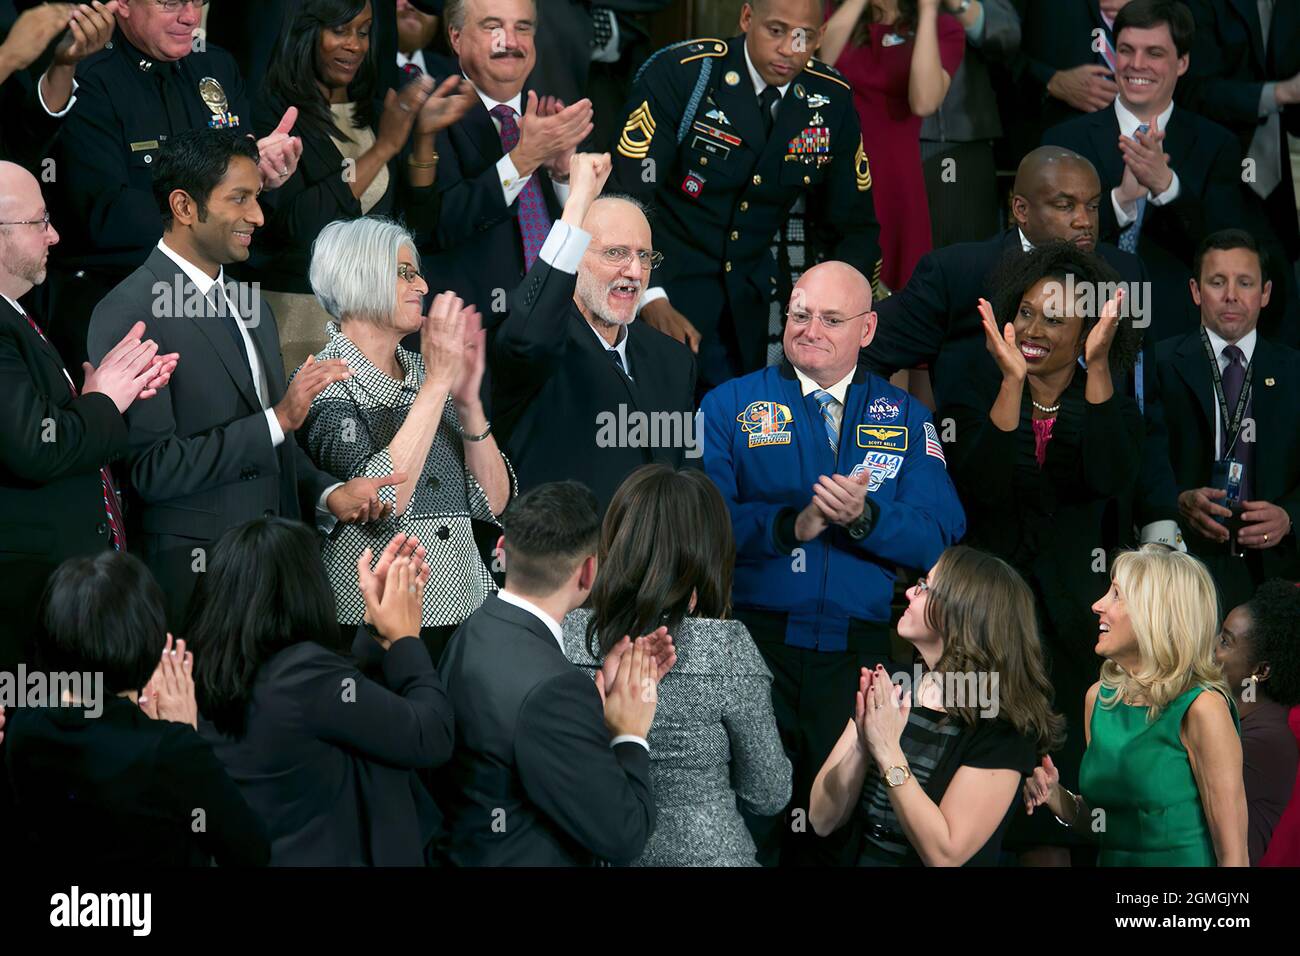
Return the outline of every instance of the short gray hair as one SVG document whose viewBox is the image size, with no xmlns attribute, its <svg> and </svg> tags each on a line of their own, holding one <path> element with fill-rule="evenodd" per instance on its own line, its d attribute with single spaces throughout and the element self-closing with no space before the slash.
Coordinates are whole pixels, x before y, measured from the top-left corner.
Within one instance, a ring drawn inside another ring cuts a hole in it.
<svg viewBox="0 0 1300 956">
<path fill-rule="evenodd" d="M 446 0 L 444 5 L 443 16 L 446 30 L 454 29 L 459 31 L 464 29 L 466 16 L 466 10 L 469 0 Z M 535 23 L 540 21 L 540 3 L 536 0 L 532 0 Z"/>
<path fill-rule="evenodd" d="M 309 273 L 309 282 L 321 306 L 338 321 L 346 316 L 382 323 L 393 315 L 397 307 L 396 281 L 398 256 L 403 248 L 409 248 L 419 269 L 419 258 L 414 239 L 408 231 L 396 222 L 382 217 L 363 217 L 332 222 L 323 228 L 313 243 Z"/>
</svg>

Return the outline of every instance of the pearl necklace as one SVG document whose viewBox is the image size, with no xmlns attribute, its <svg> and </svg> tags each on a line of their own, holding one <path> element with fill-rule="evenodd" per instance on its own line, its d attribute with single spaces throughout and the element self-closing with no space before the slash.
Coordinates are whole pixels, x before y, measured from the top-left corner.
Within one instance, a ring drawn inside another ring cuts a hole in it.
<svg viewBox="0 0 1300 956">
<path fill-rule="evenodd" d="M 1059 402 L 1055 405 L 1051 406 L 1044 406 L 1031 399 L 1031 402 L 1034 408 L 1045 414 L 1053 414 L 1059 412 L 1061 406 Z"/>
</svg>

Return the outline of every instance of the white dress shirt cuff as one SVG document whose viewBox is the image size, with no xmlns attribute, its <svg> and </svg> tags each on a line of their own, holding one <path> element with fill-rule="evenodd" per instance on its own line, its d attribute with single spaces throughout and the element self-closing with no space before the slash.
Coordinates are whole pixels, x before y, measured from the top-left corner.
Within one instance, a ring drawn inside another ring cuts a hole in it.
<svg viewBox="0 0 1300 956">
<path fill-rule="evenodd" d="M 1160 520 L 1148 524 L 1141 528 L 1139 535 L 1139 544 L 1153 543 L 1162 544 L 1183 552 L 1187 552 L 1187 548 L 1177 522 L 1170 520 Z"/>
<path fill-rule="evenodd" d="M 1260 100 L 1258 106 L 1258 117 L 1266 117 L 1275 112 L 1279 112 L 1284 108 L 1277 102 L 1276 95 L 1277 82 L 1269 82 L 1262 85 Z"/>
<path fill-rule="evenodd" d="M 582 258 L 591 240 L 590 234 L 561 220 L 555 220 L 538 256 L 554 269 L 569 274 L 576 274 Z"/>
<path fill-rule="evenodd" d="M 1176 172 L 1172 172 L 1172 176 L 1170 186 L 1163 192 L 1151 198 L 1152 205 L 1161 206 L 1174 201 L 1178 198 L 1180 191 L 1180 181 Z"/>
<path fill-rule="evenodd" d="M 570 194 L 571 187 L 569 183 L 560 183 L 552 178 L 552 186 L 561 209 L 566 205 Z"/>
<path fill-rule="evenodd" d="M 54 118 L 62 118 L 72 109 L 76 101 L 76 92 L 79 85 L 74 77 L 72 83 L 72 93 L 66 106 L 61 110 L 57 112 L 50 109 L 44 99 L 42 86 L 46 75 L 44 73 L 37 85 L 37 90 L 38 100 L 42 108 L 46 114 Z"/>
<path fill-rule="evenodd" d="M 285 434 L 280 426 L 273 407 L 265 410 L 265 414 L 268 424 L 273 447 L 278 447 L 285 441 Z"/>
<path fill-rule="evenodd" d="M 1137 203 L 1133 202 L 1127 209 L 1121 204 L 1117 196 L 1118 188 L 1112 190 L 1111 195 L 1112 207 L 1116 217 L 1118 227 L 1122 229 L 1133 223 L 1136 219 Z"/>
<path fill-rule="evenodd" d="M 630 742 L 634 742 L 644 747 L 649 753 L 649 747 L 646 739 L 637 735 L 626 734 L 617 736 L 612 739 L 610 744 L 611 749 L 621 743 Z"/>
<path fill-rule="evenodd" d="M 650 303 L 661 299 L 668 300 L 668 296 L 664 288 L 656 286 L 648 289 L 644 295 L 641 304 L 641 308 Z"/>
<path fill-rule="evenodd" d="M 316 511 L 316 524 L 318 529 L 327 535 L 331 534 L 339 521 L 328 508 L 327 501 L 330 495 L 337 489 L 343 486 L 344 482 L 337 482 L 327 487 L 322 493 L 318 501 Z"/>
<path fill-rule="evenodd" d="M 497 163 L 496 166 L 501 184 L 506 205 L 510 206 L 524 189 L 530 177 L 521 177 L 509 154 L 505 154 Z"/>
</svg>

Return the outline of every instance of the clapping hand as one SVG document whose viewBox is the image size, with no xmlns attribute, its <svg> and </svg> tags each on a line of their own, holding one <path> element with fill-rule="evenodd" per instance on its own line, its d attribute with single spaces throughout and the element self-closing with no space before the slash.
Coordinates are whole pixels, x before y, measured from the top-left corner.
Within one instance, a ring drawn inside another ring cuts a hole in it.
<svg viewBox="0 0 1300 956">
<path fill-rule="evenodd" d="M 37 60 L 55 38 L 69 25 L 72 18 L 73 5 L 68 3 L 50 3 L 31 7 L 18 16 L 0 49 L 4 59 L 8 59 L 13 70 L 25 69 Z M 0 71 L 0 77 L 8 75 Z"/>
<path fill-rule="evenodd" d="M 97 368 L 87 363 L 83 363 L 83 394 L 99 393 L 111 398 L 120 413 L 124 413 L 135 401 L 153 397 L 159 389 L 167 385 L 179 359 L 179 353 L 157 354 L 158 344 L 152 340 L 141 340 L 146 328 L 144 321 L 137 321 L 128 332 L 104 357 Z"/>
<path fill-rule="evenodd" d="M 912 695 L 910 690 L 905 693 L 900 685 L 893 684 L 882 665 L 878 665 L 873 672 L 863 668 L 855 701 L 854 719 L 858 727 L 860 743 L 866 752 L 880 765 L 893 765 L 901 752 L 900 743 L 903 730 L 906 725 L 912 704 Z"/>
<path fill-rule="evenodd" d="M 55 50 L 54 63 L 58 65 L 71 66 L 104 48 L 112 35 L 116 24 L 114 15 L 118 7 L 117 0 L 104 3 L 99 0 L 93 0 L 89 4 L 81 3 L 71 9 L 68 24 L 68 33 Z M 66 4 L 54 4 L 60 8 Z"/>
<path fill-rule="evenodd" d="M 444 292 L 435 296 L 422 323 L 420 333 L 420 349 L 425 364 L 426 382 L 432 387 L 450 392 L 461 375 L 465 341 L 465 326 L 469 313 L 463 301 L 452 292 Z"/>
<path fill-rule="evenodd" d="M 676 662 L 676 653 L 672 639 L 664 625 L 643 637 L 647 652 L 655 663 L 656 681 L 661 681 Z M 632 646 L 632 639 L 626 635 L 609 650 L 596 674 L 595 682 L 603 703 L 606 697 L 605 688 L 612 686 L 617 675 L 622 657 Z"/>
<path fill-rule="evenodd" d="M 1121 309 L 1124 301 L 1125 293 L 1123 289 L 1118 289 L 1114 297 L 1108 301 L 1103 308 L 1099 320 L 1089 333 L 1085 342 L 1084 357 L 1089 370 L 1108 367 L 1109 361 L 1109 352 L 1119 326 Z"/>
<path fill-rule="evenodd" d="M 193 653 L 187 650 L 184 639 L 173 642 L 173 635 L 168 633 L 160 662 L 138 699 L 138 705 L 150 718 L 188 724 L 196 730 L 198 714 L 193 676 Z"/>
<path fill-rule="evenodd" d="M 1059 772 L 1052 762 L 1050 755 L 1044 755 L 1040 766 L 1035 768 L 1031 776 L 1027 777 L 1023 786 L 1023 795 L 1027 814 L 1031 816 L 1037 807 L 1050 803 L 1051 796 L 1058 786 L 1060 777 Z"/>
<path fill-rule="evenodd" d="M 397 640 L 418 635 L 422 621 L 423 595 L 429 576 L 425 550 L 413 536 L 398 533 L 387 545 L 374 569 L 369 568 L 373 552 L 367 547 L 357 560 L 358 583 L 366 608 L 364 619 L 378 631 L 377 641 L 386 650 Z"/>
<path fill-rule="evenodd" d="M 367 477 L 361 476 L 353 478 L 331 492 L 326 501 L 327 508 L 336 519 L 346 524 L 377 523 L 387 518 L 394 506 L 380 497 L 380 488 L 398 486 L 406 481 L 406 473 L 398 471 L 386 476 Z"/>
<path fill-rule="evenodd" d="M 461 315 L 463 323 L 463 345 L 460 367 L 450 393 L 459 410 L 473 408 L 481 402 L 480 389 L 486 366 L 486 333 L 482 326 L 482 317 L 472 304 L 461 307 Z"/>
<path fill-rule="evenodd" d="M 647 648 L 647 639 L 643 637 L 635 640 L 631 648 L 620 656 L 617 674 L 612 682 L 606 687 L 603 672 L 597 674 L 597 690 L 602 693 L 606 726 L 613 736 L 629 735 L 645 738 L 649 733 L 657 703 L 657 663 Z"/>
<path fill-rule="evenodd" d="M 427 93 L 427 97 L 419 107 L 416 122 L 416 133 L 423 136 L 433 135 L 453 125 L 465 115 L 478 99 L 470 82 L 459 76 L 450 76 L 436 88 Z"/>
<path fill-rule="evenodd" d="M 1164 131 L 1159 129 L 1158 118 L 1153 117 L 1147 133 L 1135 130 L 1133 139 L 1120 135 L 1118 143 L 1126 168 L 1132 171 L 1134 178 L 1153 195 L 1158 195 L 1166 191 L 1172 184 L 1173 174 L 1169 164 L 1170 157 L 1163 149 Z"/>
<path fill-rule="evenodd" d="M 1027 363 L 1017 344 L 1015 329 L 1013 323 L 1007 323 L 1000 331 L 990 303 L 981 297 L 978 301 L 978 308 L 986 338 L 986 346 L 1001 371 L 1004 381 L 1023 382 L 1027 374 Z"/>
</svg>

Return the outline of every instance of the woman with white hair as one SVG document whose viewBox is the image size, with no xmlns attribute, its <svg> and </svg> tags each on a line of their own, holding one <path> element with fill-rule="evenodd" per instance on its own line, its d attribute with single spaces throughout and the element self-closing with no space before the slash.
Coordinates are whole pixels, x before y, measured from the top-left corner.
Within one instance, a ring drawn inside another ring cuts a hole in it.
<svg viewBox="0 0 1300 956">
<path fill-rule="evenodd" d="M 484 333 L 478 311 L 448 292 L 435 297 L 426 315 L 421 307 L 427 291 L 412 236 L 400 226 L 382 218 L 366 217 L 327 225 L 314 243 L 309 276 L 314 293 L 333 319 L 327 327 L 329 342 L 316 359 L 345 359 L 352 375 L 322 391 L 313 401 L 302 433 L 312 460 L 338 477 L 394 475 L 398 482 L 379 493 L 392 512 L 379 523 L 336 525 L 325 542 L 323 556 L 337 598 L 340 629 L 349 639 L 363 619 L 364 603 L 357 584 L 356 563 L 366 549 L 377 555 L 394 534 L 404 532 L 419 539 L 432 571 L 424 597 L 421 635 L 435 663 L 454 628 L 479 606 L 495 585 L 477 550 L 471 520 L 495 522 L 516 489 L 513 471 L 498 448 L 479 398 L 485 363 Z M 418 332 L 419 353 L 403 348 L 402 338 Z"/>
<path fill-rule="evenodd" d="M 1140 550 L 1121 553 L 1113 563 L 1110 589 L 1092 608 L 1100 620 L 1096 654 L 1106 658 L 1099 681 L 1088 690 L 1085 702 L 1086 749 L 1080 772 L 1080 795 L 1064 789 L 1049 756 L 1023 787 L 1028 812 L 1045 803 L 1060 823 L 1099 837 L 1101 866 L 1248 866 L 1247 810 L 1237 716 L 1214 652 L 1219 628 L 1215 587 L 1206 567 L 1189 555 L 1151 544 Z"/>
</svg>

